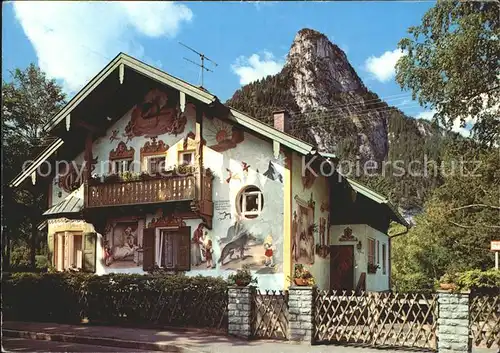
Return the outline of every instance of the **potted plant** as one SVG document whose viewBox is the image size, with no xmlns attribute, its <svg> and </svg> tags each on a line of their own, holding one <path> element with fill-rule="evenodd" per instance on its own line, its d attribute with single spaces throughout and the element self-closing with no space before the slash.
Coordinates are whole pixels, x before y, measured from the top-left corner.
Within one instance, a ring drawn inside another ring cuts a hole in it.
<svg viewBox="0 0 500 353">
<path fill-rule="evenodd" d="M 293 283 L 298 286 L 311 286 L 315 284 L 314 276 L 312 274 L 309 270 L 305 268 L 303 264 L 296 264 L 295 267 L 293 278 L 289 278 L 289 281 Z"/>
<path fill-rule="evenodd" d="M 368 263 L 367 268 L 368 273 L 369 273 L 373 274 L 377 272 L 377 271 L 380 267 L 380 266 L 376 264 Z"/>
<path fill-rule="evenodd" d="M 455 279 L 456 279 L 454 275 L 447 273 L 446 273 L 440 278 L 439 283 L 439 285 L 440 289 L 445 290 L 453 290 L 456 288 Z"/>
<path fill-rule="evenodd" d="M 228 282 L 232 285 L 243 287 L 247 286 L 253 283 L 257 284 L 257 279 L 253 277 L 248 266 L 246 264 L 242 269 L 238 269 L 235 274 L 230 274 L 228 277 Z"/>
</svg>

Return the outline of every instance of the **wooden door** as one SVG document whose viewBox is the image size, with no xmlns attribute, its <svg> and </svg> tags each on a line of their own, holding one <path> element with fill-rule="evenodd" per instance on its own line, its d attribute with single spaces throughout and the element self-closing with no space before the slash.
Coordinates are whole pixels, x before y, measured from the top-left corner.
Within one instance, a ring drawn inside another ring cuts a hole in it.
<svg viewBox="0 0 500 353">
<path fill-rule="evenodd" d="M 335 290 L 354 290 L 354 247 L 345 245 L 330 245 L 330 289 Z"/>
</svg>

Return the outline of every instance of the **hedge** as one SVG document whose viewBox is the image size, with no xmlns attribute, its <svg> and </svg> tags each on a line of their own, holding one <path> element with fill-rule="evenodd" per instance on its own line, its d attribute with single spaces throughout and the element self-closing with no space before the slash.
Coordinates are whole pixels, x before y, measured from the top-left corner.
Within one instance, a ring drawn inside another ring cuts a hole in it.
<svg viewBox="0 0 500 353">
<path fill-rule="evenodd" d="M 185 327 L 204 327 L 219 328 L 227 326 L 227 283 L 223 279 L 203 276 L 190 277 L 182 275 L 151 274 L 147 275 L 113 274 L 100 276 L 81 273 L 18 273 L 3 275 L 3 311 L 5 320 L 22 320 L 67 323 L 81 322 L 85 317 L 92 323 L 113 324 L 149 324 Z"/>
</svg>

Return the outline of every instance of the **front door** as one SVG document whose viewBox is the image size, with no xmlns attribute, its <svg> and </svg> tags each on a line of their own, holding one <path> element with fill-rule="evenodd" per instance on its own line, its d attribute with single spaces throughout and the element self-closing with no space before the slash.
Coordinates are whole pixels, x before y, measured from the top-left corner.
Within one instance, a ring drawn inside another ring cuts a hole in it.
<svg viewBox="0 0 500 353">
<path fill-rule="evenodd" d="M 330 290 L 354 290 L 354 247 L 347 245 L 330 245 Z"/>
</svg>

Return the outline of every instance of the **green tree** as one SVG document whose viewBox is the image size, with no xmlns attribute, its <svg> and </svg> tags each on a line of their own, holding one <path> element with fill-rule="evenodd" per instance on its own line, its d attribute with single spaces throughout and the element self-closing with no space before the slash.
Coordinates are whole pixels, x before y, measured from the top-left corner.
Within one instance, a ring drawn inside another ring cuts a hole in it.
<svg viewBox="0 0 500 353">
<path fill-rule="evenodd" d="M 425 289 L 444 274 L 476 269 L 486 270 L 494 265 L 493 253 L 489 250 L 490 241 L 496 239 L 500 230 L 500 207 L 498 203 L 500 196 L 500 173 L 500 154 L 498 150 L 484 147 L 469 139 L 458 139 L 445 146 L 443 153 L 443 174 L 447 180 L 435 190 L 432 196 L 425 205 L 424 213 L 416 217 L 416 226 L 407 234 L 393 239 L 393 277 L 396 288 Z"/>
<path fill-rule="evenodd" d="M 8 188 L 8 184 L 23 168 L 23 164 L 47 146 L 51 141 L 43 132 L 42 126 L 65 104 L 65 96 L 60 86 L 53 80 L 47 79 L 45 75 L 36 65 L 32 64 L 24 70 L 17 69 L 10 73 L 10 80 L 2 82 L 2 171 L 3 207 L 2 218 L 4 246 L 2 252 L 4 263 L 4 268 L 8 268 L 10 256 L 10 244 L 21 247 L 30 244 L 31 252 L 30 260 L 31 266 L 35 268 L 35 256 L 38 243 L 36 226 L 40 219 L 41 212 L 46 208 L 46 190 L 40 189 L 41 185 L 32 186 L 29 182 L 17 189 Z"/>
<path fill-rule="evenodd" d="M 402 88 L 411 90 L 414 98 L 418 98 L 420 104 L 436 110 L 435 118 L 448 127 L 452 126 L 456 119 L 460 119 L 463 127 L 468 119 L 474 118 L 476 121 L 472 130 L 473 136 L 478 140 L 491 146 L 500 139 L 500 117 L 499 113 L 500 91 L 500 2 L 450 1 L 440 1 L 425 14 L 420 25 L 409 28 L 410 37 L 402 38 L 398 47 L 407 53 L 396 64 L 396 79 Z"/>
</svg>

